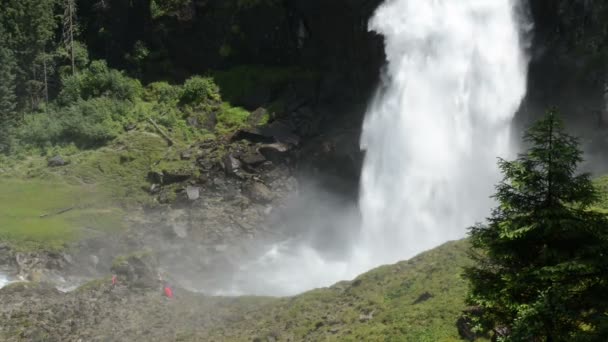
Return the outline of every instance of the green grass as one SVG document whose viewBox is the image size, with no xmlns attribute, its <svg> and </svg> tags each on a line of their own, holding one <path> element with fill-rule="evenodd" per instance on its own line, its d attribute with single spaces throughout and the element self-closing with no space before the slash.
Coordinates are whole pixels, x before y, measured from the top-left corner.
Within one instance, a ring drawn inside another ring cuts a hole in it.
<svg viewBox="0 0 608 342">
<path fill-rule="evenodd" d="M 329 288 L 314 290 L 295 297 L 281 299 L 271 305 L 267 305 L 255 313 L 248 313 L 249 319 L 240 322 L 230 323 L 208 334 L 211 339 L 222 336 L 228 340 L 250 341 L 253 336 L 265 341 L 268 336 L 278 336 L 277 340 L 308 341 L 440 341 L 460 341 L 456 326 L 456 322 L 465 306 L 464 300 L 467 289 L 466 281 L 461 277 L 463 267 L 471 264 L 467 254 L 469 243 L 465 240 L 449 243 L 407 261 L 378 268 L 362 275 L 353 281 L 339 283 Z M 433 296 L 429 299 L 416 304 L 417 299 L 427 291 Z M 361 320 L 361 315 L 370 313 L 374 316 L 369 320 Z"/>
<path fill-rule="evenodd" d="M 123 229 L 123 222 L 124 212 L 116 207 L 99 205 L 106 203 L 106 199 L 93 188 L 70 185 L 62 182 L 39 180 L 25 180 L 5 178 L 0 178 L 0 240 L 7 242 L 17 250 L 60 250 L 81 238 L 101 234 L 105 234 Z M 56 214 L 68 208 L 73 208 L 65 213 Z"/>
<path fill-rule="evenodd" d="M 595 179 L 594 183 L 599 192 L 599 199 L 596 208 L 601 211 L 608 214 L 608 175 Z"/>
</svg>

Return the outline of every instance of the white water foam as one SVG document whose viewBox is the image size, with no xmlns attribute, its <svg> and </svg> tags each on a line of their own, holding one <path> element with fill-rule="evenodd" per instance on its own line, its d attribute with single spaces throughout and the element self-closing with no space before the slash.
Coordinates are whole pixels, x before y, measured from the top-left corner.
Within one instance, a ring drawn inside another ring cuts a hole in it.
<svg viewBox="0 0 608 342">
<path fill-rule="evenodd" d="M 526 91 L 527 60 L 523 51 L 515 8 L 516 0 L 387 0 L 377 11 L 370 23 L 370 29 L 384 35 L 388 63 L 384 77 L 384 83 L 366 115 L 361 145 L 366 155 L 362 176 L 360 204 L 362 226 L 352 252 L 340 260 L 329 261 L 310 246 L 289 242 L 276 245 L 260 258 L 243 264 L 232 288 L 224 289 L 223 293 L 234 294 L 250 293 L 277 295 L 292 294 L 352 277 L 373 267 L 402 260 L 447 241 L 464 237 L 467 227 L 484 218 L 489 212 L 492 202 L 489 197 L 499 176 L 496 164 L 496 156 L 508 157 L 513 152 L 509 140 L 511 122 Z"/>
</svg>

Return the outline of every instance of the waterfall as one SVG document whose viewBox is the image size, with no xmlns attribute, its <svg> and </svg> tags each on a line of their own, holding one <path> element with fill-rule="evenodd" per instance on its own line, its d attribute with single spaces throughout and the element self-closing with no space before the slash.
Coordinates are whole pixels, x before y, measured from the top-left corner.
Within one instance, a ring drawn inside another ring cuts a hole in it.
<svg viewBox="0 0 608 342">
<path fill-rule="evenodd" d="M 515 0 L 387 0 L 377 11 L 370 22 L 370 29 L 384 36 L 387 59 L 382 85 L 370 106 L 364 124 L 361 144 L 366 153 L 362 176 L 360 201 L 361 227 L 349 230 L 348 234 L 355 235 L 352 250 L 341 258 L 327 257 L 305 241 L 289 240 L 272 246 L 259 258 L 242 263 L 230 286 L 216 293 L 225 294 L 252 294 L 288 295 L 351 278 L 376 266 L 405 259 L 449 240 L 465 237 L 467 228 L 488 215 L 493 204 L 490 196 L 500 175 L 496 165 L 497 157 L 509 157 L 514 149 L 509 141 L 511 122 L 526 92 L 527 60 L 520 40 L 521 26 L 517 19 Z M 344 225 L 351 227 L 353 223 L 346 220 Z"/>
<path fill-rule="evenodd" d="M 383 86 L 370 107 L 363 127 L 362 148 L 367 152 L 362 175 L 360 205 L 363 223 L 360 242 L 357 246 L 357 263 L 369 266 L 401 260 L 446 241 L 464 237 L 467 227 L 487 216 L 492 205 L 490 198 L 499 175 L 495 158 L 509 156 L 513 150 L 509 140 L 511 122 L 526 92 L 527 60 L 523 52 L 514 0 L 389 0 L 379 8 L 370 23 L 370 28 L 384 36 L 388 63 Z"/>
</svg>

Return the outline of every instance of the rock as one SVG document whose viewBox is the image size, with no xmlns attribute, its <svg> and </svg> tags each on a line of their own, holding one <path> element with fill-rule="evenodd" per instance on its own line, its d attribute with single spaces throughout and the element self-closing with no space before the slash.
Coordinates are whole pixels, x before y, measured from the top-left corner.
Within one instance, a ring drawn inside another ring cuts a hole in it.
<svg viewBox="0 0 608 342">
<path fill-rule="evenodd" d="M 99 263 L 99 257 L 95 255 L 90 255 L 90 260 L 93 265 L 94 268 L 96 268 Z"/>
<path fill-rule="evenodd" d="M 267 186 L 259 182 L 255 182 L 250 185 L 246 187 L 245 191 L 250 198 L 254 201 L 262 203 L 267 203 L 271 202 L 274 198 L 274 194 L 272 192 Z"/>
<path fill-rule="evenodd" d="M 162 173 L 155 171 L 150 171 L 147 177 L 150 182 L 157 184 L 161 184 L 163 180 L 163 176 Z"/>
<path fill-rule="evenodd" d="M 149 193 L 152 194 L 158 194 L 160 192 L 161 188 L 159 184 L 152 184 L 149 189 Z"/>
<path fill-rule="evenodd" d="M 268 125 L 260 127 L 240 130 L 234 133 L 230 141 L 235 141 L 246 140 L 255 143 L 271 143 L 278 142 L 295 145 L 299 145 L 300 141 L 300 137 L 294 133 L 293 128 L 287 123 L 279 121 L 275 121 Z"/>
<path fill-rule="evenodd" d="M 267 160 L 266 159 L 260 152 L 256 151 L 250 151 L 238 157 L 245 164 L 251 166 L 257 166 L 265 162 Z"/>
<path fill-rule="evenodd" d="M 261 107 L 252 112 L 248 118 L 247 123 L 251 126 L 257 126 L 261 124 L 265 117 L 269 115 L 268 111 L 264 108 Z"/>
<path fill-rule="evenodd" d="M 194 201 L 200 198 L 200 187 L 191 186 L 187 186 L 186 191 L 187 196 L 189 200 Z"/>
<path fill-rule="evenodd" d="M 163 170 L 162 177 L 162 184 L 171 184 L 183 182 L 191 178 L 193 174 L 193 170 L 187 169 L 176 169 L 172 170 Z"/>
<path fill-rule="evenodd" d="M 283 162 L 287 158 L 287 153 L 290 149 L 290 145 L 283 143 L 274 143 L 272 144 L 266 144 L 261 146 L 258 150 L 261 155 L 267 160 L 277 163 Z"/>
<path fill-rule="evenodd" d="M 129 286 L 144 288 L 154 288 L 158 285 L 157 276 L 158 263 L 148 251 L 142 251 L 123 256 L 117 257 L 113 262 L 111 269 L 113 273 L 117 275 L 119 279 L 126 281 Z"/>
<path fill-rule="evenodd" d="M 186 150 L 181 153 L 180 156 L 182 160 L 190 160 L 192 157 L 192 151 L 190 150 Z"/>
<path fill-rule="evenodd" d="M 173 230 L 173 231 L 177 237 L 184 239 L 187 238 L 188 234 L 188 230 L 185 224 L 179 223 L 177 223 L 172 226 Z"/>
<path fill-rule="evenodd" d="M 223 159 L 223 163 L 222 163 L 224 170 L 227 175 L 236 175 L 236 174 L 241 166 L 241 162 L 233 155 L 231 154 L 227 154 Z"/>
<path fill-rule="evenodd" d="M 202 170 L 207 172 L 212 170 L 216 164 L 215 162 L 207 158 L 199 158 L 198 160 L 198 164 L 200 165 Z"/>
<path fill-rule="evenodd" d="M 48 158 L 47 165 L 50 167 L 59 167 L 67 165 L 68 163 L 64 158 L 58 155 L 57 155 L 53 157 L 49 159 Z"/>
<path fill-rule="evenodd" d="M 366 313 L 365 312 L 360 314 L 359 319 L 360 322 L 367 322 L 373 319 L 374 313 L 374 311 L 370 311 L 372 312 Z"/>
</svg>

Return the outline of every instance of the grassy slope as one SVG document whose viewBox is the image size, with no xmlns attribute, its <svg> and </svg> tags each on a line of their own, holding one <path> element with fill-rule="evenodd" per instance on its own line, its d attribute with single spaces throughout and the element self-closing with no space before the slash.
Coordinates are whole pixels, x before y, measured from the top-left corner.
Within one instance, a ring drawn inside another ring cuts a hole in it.
<svg viewBox="0 0 608 342">
<path fill-rule="evenodd" d="M 148 203 L 151 199 L 145 189 L 150 186 L 146 179 L 149 171 L 160 166 L 180 167 L 182 162 L 176 160 L 174 165 L 168 165 L 172 154 L 178 154 L 172 149 L 168 149 L 165 141 L 155 134 L 143 132 L 130 132 L 117 139 L 109 146 L 97 150 L 79 151 L 65 157 L 71 162 L 67 166 L 56 168 L 47 167 L 45 157 L 32 156 L 5 166 L 5 173 L 0 181 L 0 241 L 4 241 L 21 250 L 58 250 L 81 238 L 97 234 L 121 231 L 124 227 L 125 206 Z M 73 207 L 69 212 L 44 218 L 39 216 Z"/>
<path fill-rule="evenodd" d="M 449 243 L 410 260 L 393 265 L 381 267 L 362 275 L 352 282 L 342 282 L 329 288 L 315 290 L 292 298 L 280 299 L 270 307 L 266 306 L 261 310 L 248 313 L 245 320 L 228 324 L 205 333 L 211 339 L 234 341 L 250 341 L 253 336 L 265 341 L 272 336 L 278 340 L 309 341 L 459 341 L 455 323 L 464 307 L 466 284 L 461 277 L 462 267 L 471 263 L 467 256 L 468 242 L 462 241 Z M 431 294 L 432 298 L 417 303 L 418 299 L 425 293 Z"/>
<path fill-rule="evenodd" d="M 38 249 L 53 250 L 59 250 L 79 238 L 99 234 L 103 234 L 121 229 L 123 212 L 120 208 L 100 205 L 100 195 L 92 188 L 74 186 L 52 181 L 4 179 L 0 178 L 0 234 L 0 240 L 8 242 L 18 250 L 34 250 Z M 56 214 L 68 208 L 72 209 L 64 213 Z"/>
</svg>

